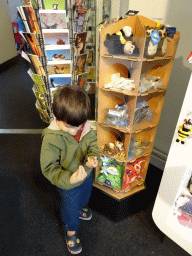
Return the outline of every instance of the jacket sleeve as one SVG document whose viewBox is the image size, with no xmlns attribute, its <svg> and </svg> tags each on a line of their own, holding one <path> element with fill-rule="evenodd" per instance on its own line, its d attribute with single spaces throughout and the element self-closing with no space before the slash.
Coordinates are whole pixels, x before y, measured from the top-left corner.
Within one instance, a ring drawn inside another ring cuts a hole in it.
<svg viewBox="0 0 192 256">
<path fill-rule="evenodd" d="M 89 144 L 88 146 L 87 155 L 85 159 L 85 161 L 84 165 L 85 171 L 89 170 L 90 168 L 86 166 L 86 163 L 88 156 L 97 156 L 98 160 L 99 163 L 101 161 L 100 157 L 99 146 L 97 140 L 97 136 L 95 131 L 92 131 L 92 132 Z"/>
<path fill-rule="evenodd" d="M 43 139 L 41 150 L 40 160 L 41 168 L 43 174 L 52 184 L 64 189 L 70 189 L 75 187 L 79 184 L 78 183 L 72 184 L 70 182 L 70 177 L 74 173 L 64 168 L 60 165 L 60 151 L 62 150 L 55 145 L 59 145 L 59 140 L 57 143 L 57 137 L 53 135 L 45 135 Z"/>
</svg>

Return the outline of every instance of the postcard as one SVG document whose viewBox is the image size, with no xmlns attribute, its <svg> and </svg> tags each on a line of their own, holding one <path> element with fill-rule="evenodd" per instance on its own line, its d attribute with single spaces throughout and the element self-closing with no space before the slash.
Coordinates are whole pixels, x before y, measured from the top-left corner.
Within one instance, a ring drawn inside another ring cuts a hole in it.
<svg viewBox="0 0 192 256">
<path fill-rule="evenodd" d="M 89 50 L 87 61 L 88 64 L 92 64 L 93 62 L 93 50 Z"/>
<path fill-rule="evenodd" d="M 79 15 L 77 15 L 75 20 L 74 23 L 74 33 L 79 33 L 83 32 L 84 25 L 85 15 L 81 13 L 76 13 Z"/>
<path fill-rule="evenodd" d="M 40 31 L 39 26 L 37 22 L 36 16 L 34 10 L 32 6 L 22 6 L 24 7 L 20 7 L 20 9 L 22 13 L 23 20 L 27 31 L 29 33 L 40 34 Z"/>
<path fill-rule="evenodd" d="M 69 32 L 63 33 L 59 32 L 57 33 L 43 33 L 44 38 L 44 42 L 45 46 L 55 46 L 53 45 L 58 46 L 65 46 L 70 44 L 69 39 Z"/>
<path fill-rule="evenodd" d="M 87 54 L 82 54 L 84 55 L 80 55 L 76 57 L 76 63 L 75 72 L 75 76 L 78 75 L 79 75 L 85 72 L 85 67 L 87 56 Z"/>
<path fill-rule="evenodd" d="M 29 33 L 23 33 L 23 35 L 26 40 L 29 44 L 32 50 L 35 55 L 42 56 L 42 52 L 38 42 L 35 34 Z"/>
<path fill-rule="evenodd" d="M 79 75 L 78 76 L 77 85 L 82 88 L 82 86 L 83 88 L 87 80 L 88 74 L 89 73 L 83 73 Z"/>
<path fill-rule="evenodd" d="M 43 122 L 44 120 L 44 122 L 49 124 L 50 122 L 48 112 L 44 109 L 42 109 L 38 101 L 39 100 L 37 100 L 35 105 L 37 110 L 39 113 L 42 120 Z"/>
<path fill-rule="evenodd" d="M 32 89 L 35 95 L 35 96 L 39 103 L 41 108 L 45 109 L 49 109 L 47 100 L 46 95 L 47 94 L 43 93 L 37 91 L 35 86 L 34 85 Z"/>
<path fill-rule="evenodd" d="M 66 12 L 65 10 L 60 11 L 48 10 L 40 10 L 39 16 L 40 14 L 41 25 L 42 29 L 67 29 Z"/>
<path fill-rule="evenodd" d="M 59 76 L 61 77 L 54 77 L 53 75 L 49 77 L 50 82 L 50 86 L 51 88 L 55 88 L 63 86 L 68 84 L 70 85 L 72 84 L 72 80 L 70 75 L 69 77 L 64 76 L 66 77 Z"/>
<path fill-rule="evenodd" d="M 48 61 L 61 61 L 70 60 L 71 58 L 70 49 L 60 49 L 56 50 L 46 50 L 47 58 Z"/>
<path fill-rule="evenodd" d="M 38 57 L 38 56 L 30 54 L 28 54 L 29 57 L 38 75 L 45 76 L 46 76 L 45 72 L 41 63 Z"/>
<path fill-rule="evenodd" d="M 92 80 L 95 79 L 95 67 L 88 67 L 89 72 L 88 79 L 88 80 Z"/>
<path fill-rule="evenodd" d="M 77 56 L 84 53 L 85 49 L 85 45 L 87 34 L 87 32 L 81 32 L 83 33 L 76 34 L 76 38 L 74 50 L 74 55 Z"/>
<path fill-rule="evenodd" d="M 80 9 L 86 9 L 87 4 L 87 0 L 73 0 L 73 8 L 74 10 L 77 9 L 75 10 Z"/>
<path fill-rule="evenodd" d="M 47 65 L 47 70 L 50 75 L 55 74 L 70 74 L 71 72 L 71 64 L 59 64 L 55 65 Z"/>
<path fill-rule="evenodd" d="M 48 94 L 47 93 L 47 92 L 42 76 L 38 75 L 39 74 L 34 74 L 32 70 L 30 68 L 27 73 L 28 73 L 33 81 L 34 81 L 37 91 L 44 93 Z"/>
<path fill-rule="evenodd" d="M 66 1 L 64 0 L 56 0 L 58 1 L 52 0 L 41 0 L 41 8 L 44 9 L 60 10 L 65 10 L 66 8 Z"/>
<path fill-rule="evenodd" d="M 22 6 L 31 6 L 32 5 L 35 10 L 37 7 L 37 5 L 36 0 L 22 0 L 21 3 L 22 1 Z"/>
</svg>

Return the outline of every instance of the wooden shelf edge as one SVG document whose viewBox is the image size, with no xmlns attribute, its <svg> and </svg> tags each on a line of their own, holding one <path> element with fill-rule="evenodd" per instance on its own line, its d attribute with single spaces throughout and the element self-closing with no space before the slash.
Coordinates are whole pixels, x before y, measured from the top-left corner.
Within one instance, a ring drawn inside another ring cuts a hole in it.
<svg viewBox="0 0 192 256">
<path fill-rule="evenodd" d="M 169 60 L 175 57 L 171 56 L 166 56 L 164 57 L 154 57 L 153 59 L 143 58 L 142 61 L 145 62 L 151 61 L 164 60 Z"/>
<path fill-rule="evenodd" d="M 157 90 L 150 91 L 147 93 L 140 93 L 136 95 L 137 97 L 141 96 L 142 97 L 152 94 L 157 93 L 166 93 L 166 89 L 161 89 Z"/>
<path fill-rule="evenodd" d="M 134 130 L 134 125 L 132 130 L 131 128 L 130 130 L 130 128 L 126 130 L 125 129 L 121 129 L 115 126 L 106 125 L 106 124 L 98 122 L 98 124 L 104 127 L 109 128 L 115 129 L 121 132 L 126 133 L 132 133 L 130 134 L 134 133 L 138 133 L 146 129 L 150 129 L 154 128 L 159 124 L 155 124 L 147 126 L 141 129 L 138 129 Z"/>
<path fill-rule="evenodd" d="M 101 57 L 108 58 L 112 58 L 123 59 L 131 61 L 136 61 L 134 62 L 141 61 L 141 58 L 137 57 L 133 57 L 131 58 L 127 56 L 120 55 L 116 55 L 104 54 L 105 55 L 101 55 Z"/>
<path fill-rule="evenodd" d="M 136 90 L 132 90 L 126 91 L 120 89 L 118 90 L 111 89 L 107 89 L 103 87 L 99 87 L 101 90 L 106 91 L 112 92 L 119 93 L 130 96 L 135 96 L 136 98 L 137 94 Z"/>
<path fill-rule="evenodd" d="M 125 129 L 122 129 L 115 126 L 104 124 L 106 123 L 100 123 L 98 124 L 104 127 L 111 128 L 115 129 L 124 133 L 130 133 L 130 129 L 129 128 Z"/>
<path fill-rule="evenodd" d="M 118 192 L 113 190 L 113 189 L 104 185 L 99 184 L 94 181 L 93 184 L 93 186 L 101 190 L 105 193 L 109 195 L 118 200 L 120 200 L 128 197 L 145 189 L 145 184 L 142 183 L 141 185 L 137 185 L 132 188 L 129 189 L 131 190 L 125 191 L 118 191 Z M 139 184 L 139 181 L 138 182 Z"/>
</svg>

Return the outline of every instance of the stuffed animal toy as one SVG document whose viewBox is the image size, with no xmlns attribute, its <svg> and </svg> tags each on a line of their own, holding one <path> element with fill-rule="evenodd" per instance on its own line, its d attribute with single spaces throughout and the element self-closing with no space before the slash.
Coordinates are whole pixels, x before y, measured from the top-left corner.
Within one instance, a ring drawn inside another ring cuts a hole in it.
<svg viewBox="0 0 192 256">
<path fill-rule="evenodd" d="M 192 119 L 185 119 L 183 125 L 182 123 L 179 127 L 178 134 L 178 136 L 176 140 L 176 142 L 179 142 L 181 139 L 181 144 L 184 144 L 187 137 L 188 138 L 189 136 L 192 132 Z"/>
<path fill-rule="evenodd" d="M 156 56 L 162 56 L 164 55 L 167 48 L 167 33 L 165 25 L 163 25 L 159 27 L 153 27 L 147 26 L 145 27 L 146 33 L 146 40 L 144 53 L 144 57 L 147 58 L 151 59 L 155 57 Z M 161 39 L 159 43 L 155 45 L 153 43 L 151 38 L 151 34 L 156 30 L 157 30 Z"/>
<path fill-rule="evenodd" d="M 105 42 L 104 40 L 104 45 L 107 47 L 109 55 L 110 54 L 124 54 L 138 56 L 139 54 L 139 49 L 136 45 L 135 42 L 132 42 L 133 38 L 132 30 L 131 27 L 127 26 L 124 26 L 121 30 L 111 35 L 107 34 Z"/>
<path fill-rule="evenodd" d="M 135 162 L 131 163 L 127 163 L 126 170 L 124 178 L 123 189 L 124 190 L 128 189 L 133 181 L 140 179 L 144 179 L 143 178 L 140 174 L 142 166 L 141 167 L 141 163 L 145 161 L 146 160 L 141 159 L 137 159 Z"/>
</svg>

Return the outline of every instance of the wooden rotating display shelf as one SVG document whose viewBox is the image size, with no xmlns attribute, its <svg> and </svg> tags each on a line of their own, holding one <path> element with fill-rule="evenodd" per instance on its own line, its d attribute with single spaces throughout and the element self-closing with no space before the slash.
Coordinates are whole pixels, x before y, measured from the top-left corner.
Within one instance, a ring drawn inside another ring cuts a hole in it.
<svg viewBox="0 0 192 256">
<path fill-rule="evenodd" d="M 107 194 L 118 200 L 128 197 L 144 189 L 145 189 L 145 181 L 156 132 L 164 100 L 179 39 L 179 32 L 176 32 L 173 39 L 167 37 L 167 47 L 163 56 L 155 56 L 149 59 L 144 57 L 144 53 L 147 38 L 145 30 L 146 25 L 156 27 L 157 23 L 142 16 L 135 15 L 105 26 L 102 30 L 100 36 L 100 62 L 98 92 L 98 115 L 97 136 L 101 155 L 109 156 L 114 159 L 111 161 L 122 167 L 120 180 L 121 184 L 118 188 L 108 182 L 98 179 L 101 175 L 102 164 L 96 168 L 94 186 L 98 188 Z M 115 54 L 109 54 L 107 47 L 104 44 L 107 34 L 112 35 L 120 30 L 125 26 L 131 26 L 133 34 L 133 40 L 139 49 L 139 54 L 135 56 L 123 54 L 119 55 Z M 120 105 L 126 106 L 128 117 L 126 115 L 126 125 L 122 126 L 118 123 L 115 125 L 107 120 L 109 109 L 115 109 Z M 135 88 L 131 90 L 120 89 L 116 88 L 105 88 L 105 85 L 111 82 L 112 75 L 120 73 L 120 77 L 127 78 L 134 81 Z M 140 82 L 143 77 L 149 79 L 152 77 L 157 77 L 161 83 L 161 87 L 152 87 L 144 93 L 139 92 Z M 115 151 L 107 151 L 109 143 L 113 145 L 119 140 L 124 148 L 123 155 L 119 156 Z M 134 168 L 138 168 L 138 173 L 134 175 Z"/>
</svg>

